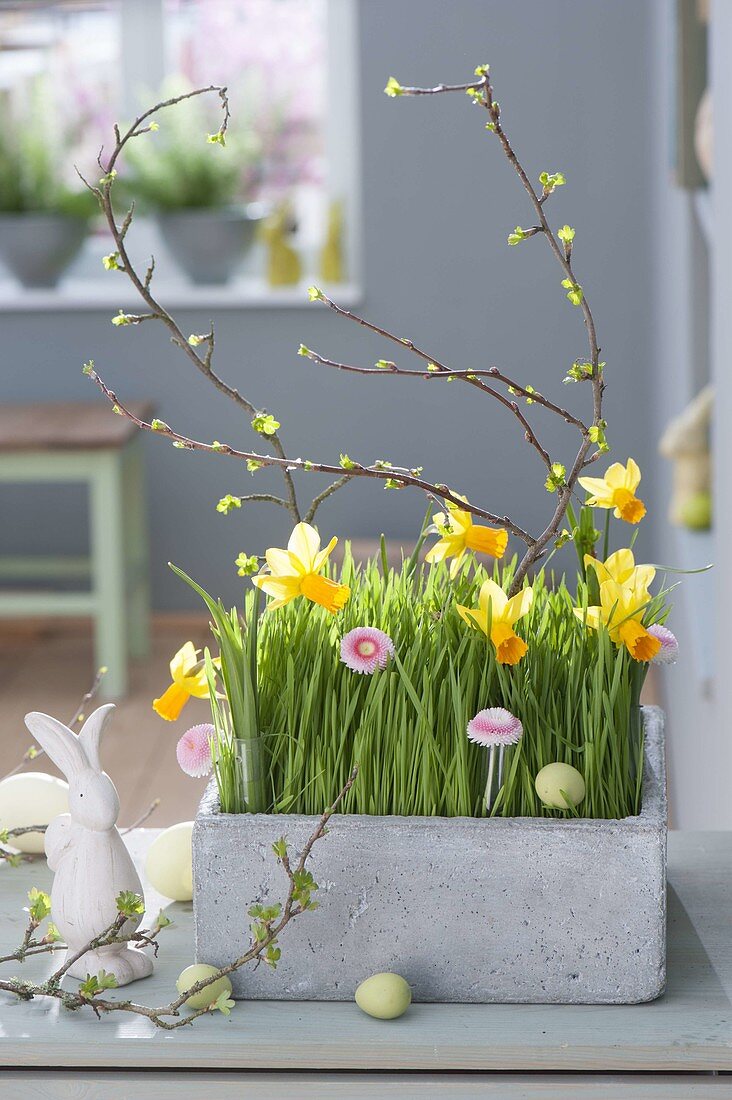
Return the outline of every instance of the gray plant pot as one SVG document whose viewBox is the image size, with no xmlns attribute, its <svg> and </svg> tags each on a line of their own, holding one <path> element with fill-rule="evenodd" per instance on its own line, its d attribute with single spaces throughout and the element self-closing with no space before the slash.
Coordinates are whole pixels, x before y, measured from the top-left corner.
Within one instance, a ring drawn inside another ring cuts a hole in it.
<svg viewBox="0 0 732 1100">
<path fill-rule="evenodd" d="M 238 999 L 348 1000 L 361 980 L 378 971 L 393 970 L 405 976 L 418 1002 L 635 1003 L 655 999 L 665 987 L 667 805 L 662 710 L 644 707 L 646 750 L 642 813 L 622 820 L 495 819 L 339 816 L 332 820 L 329 834 L 315 845 L 310 867 L 319 886 L 319 909 L 297 918 L 281 935 L 282 958 L 277 970 L 247 968 L 231 975 Z M 286 879 L 270 848 L 283 833 L 295 850 L 312 834 L 316 817 L 220 814 L 213 783 L 201 802 L 193 832 L 194 908 L 197 960 L 222 966 L 244 952 L 249 942 L 247 909 L 254 902 L 282 900 Z"/>
<path fill-rule="evenodd" d="M 166 246 L 180 267 L 193 282 L 200 285 L 222 285 L 229 281 L 254 242 L 256 227 L 262 219 L 257 207 L 232 208 L 188 209 L 157 215 L 157 221 Z"/>
<path fill-rule="evenodd" d="M 89 221 L 83 218 L 51 213 L 0 213 L 0 258 L 11 274 L 24 286 L 30 288 L 46 288 L 55 287 L 64 272 L 78 253 L 88 233 Z"/>
</svg>

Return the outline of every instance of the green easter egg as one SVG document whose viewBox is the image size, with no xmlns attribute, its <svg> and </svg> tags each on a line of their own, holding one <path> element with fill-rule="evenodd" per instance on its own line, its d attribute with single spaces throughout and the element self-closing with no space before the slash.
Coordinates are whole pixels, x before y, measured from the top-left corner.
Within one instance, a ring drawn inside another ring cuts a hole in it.
<svg viewBox="0 0 732 1100">
<path fill-rule="evenodd" d="M 708 530 L 712 524 L 712 498 L 709 492 L 702 491 L 695 494 L 685 501 L 681 510 L 681 517 L 684 527 L 695 530 Z"/>
<path fill-rule="evenodd" d="M 193 895 L 192 874 L 192 839 L 193 821 L 179 823 L 168 828 L 158 835 L 149 848 L 146 859 L 145 874 L 148 883 L 163 896 L 178 901 L 190 901 Z"/>
<path fill-rule="evenodd" d="M 228 976 L 222 976 L 221 978 L 207 986 L 187 999 L 185 1003 L 188 1008 L 195 1010 L 206 1008 L 216 1000 L 224 992 L 230 994 L 232 990 L 231 982 Z M 176 986 L 179 993 L 184 993 L 198 982 L 216 973 L 219 968 L 208 964 L 192 964 L 183 970 L 177 979 Z"/>
<path fill-rule="evenodd" d="M 585 784 L 582 774 L 572 766 L 564 763 L 556 762 L 547 765 L 540 770 L 535 779 L 535 789 L 542 802 L 546 807 L 556 809 L 565 809 L 569 808 L 561 792 L 565 792 L 572 806 L 577 807 L 585 797 Z"/>
<path fill-rule="evenodd" d="M 356 991 L 355 996 L 356 1003 L 363 1012 L 378 1019 L 389 1020 L 402 1016 L 411 1003 L 412 997 L 411 988 L 404 978 L 394 973 L 385 972 L 375 974 L 361 982 Z"/>
</svg>

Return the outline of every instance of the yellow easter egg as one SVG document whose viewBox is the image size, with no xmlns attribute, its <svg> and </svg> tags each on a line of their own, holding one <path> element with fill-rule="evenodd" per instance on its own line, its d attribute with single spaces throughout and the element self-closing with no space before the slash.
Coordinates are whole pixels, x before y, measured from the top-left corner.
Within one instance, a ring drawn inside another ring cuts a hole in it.
<svg viewBox="0 0 732 1100">
<path fill-rule="evenodd" d="M 192 837 L 193 821 L 179 823 L 163 831 L 153 842 L 148 851 L 145 866 L 145 875 L 150 885 L 163 896 L 176 901 L 190 901 L 193 895 L 192 880 Z"/>
<path fill-rule="evenodd" d="M 221 993 L 231 994 L 232 988 L 231 982 L 228 976 L 223 976 L 189 998 L 185 1002 L 186 1006 L 194 1010 L 205 1008 L 217 1000 Z M 182 994 L 200 981 L 216 973 L 219 968 L 208 964 L 192 964 L 183 970 L 177 979 L 176 986 L 178 992 Z"/>
<path fill-rule="evenodd" d="M 554 762 L 543 767 L 536 776 L 535 783 L 536 792 L 544 805 L 549 808 L 558 809 L 565 809 L 569 808 L 562 792 L 566 794 L 571 806 L 575 807 L 581 803 L 585 796 L 585 783 L 582 774 L 572 766 L 564 763 Z"/>
<path fill-rule="evenodd" d="M 3 779 L 0 783 L 0 830 L 24 827 L 31 825 L 48 825 L 53 818 L 60 814 L 68 812 L 68 783 L 58 778 L 41 772 L 26 772 Z M 38 831 L 12 838 L 10 844 L 22 852 L 30 854 L 42 854 L 44 850 L 44 835 Z"/>
<path fill-rule="evenodd" d="M 397 1018 L 404 1014 L 411 1003 L 412 997 L 411 988 L 404 978 L 397 974 L 389 972 L 375 974 L 361 982 L 355 993 L 355 1001 L 359 1008 L 367 1014 L 378 1019 L 388 1020 Z"/>
</svg>

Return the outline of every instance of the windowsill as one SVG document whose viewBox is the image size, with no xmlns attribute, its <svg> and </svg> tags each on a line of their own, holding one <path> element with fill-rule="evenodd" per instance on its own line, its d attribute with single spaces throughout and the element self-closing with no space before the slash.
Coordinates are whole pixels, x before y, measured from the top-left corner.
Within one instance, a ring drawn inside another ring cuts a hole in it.
<svg viewBox="0 0 732 1100">
<path fill-rule="evenodd" d="M 67 278 L 56 288 L 25 288 L 9 280 L 0 280 L 0 312 L 78 312 L 127 310 L 131 312 L 143 312 L 146 308 L 132 286 L 122 286 L 118 280 L 114 286 L 103 275 L 99 280 Z M 282 309 L 305 308 L 311 305 L 307 294 L 308 281 L 289 287 L 273 288 L 255 276 L 245 276 L 220 286 L 206 286 L 178 281 L 156 281 L 155 296 L 166 309 Z M 355 283 L 322 287 L 337 303 L 346 307 L 358 304 L 363 298 L 362 288 Z"/>
</svg>

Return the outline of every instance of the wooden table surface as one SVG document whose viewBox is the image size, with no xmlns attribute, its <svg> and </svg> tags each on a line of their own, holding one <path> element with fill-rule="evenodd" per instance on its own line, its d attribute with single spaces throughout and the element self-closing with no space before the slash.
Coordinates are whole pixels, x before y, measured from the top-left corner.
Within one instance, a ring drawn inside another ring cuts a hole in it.
<svg viewBox="0 0 732 1100">
<path fill-rule="evenodd" d="M 369 1019 L 352 1003 L 239 1002 L 228 1019 L 218 1014 L 172 1034 L 159 1031 L 147 1020 L 121 1013 L 97 1021 L 91 1014 L 69 1013 L 54 1002 L 22 1003 L 0 992 L 0 1086 L 0 1095 L 19 1100 L 29 1097 L 194 1097 L 216 1080 L 225 1096 L 292 1097 L 532 1097 L 732 1097 L 732 985 L 732 834 L 720 833 L 671 833 L 669 839 L 669 936 L 667 993 L 655 1003 L 635 1006 L 414 1005 L 401 1020 L 385 1022 Z M 162 933 L 160 957 L 154 975 L 128 990 L 147 1004 L 164 1004 L 172 998 L 176 975 L 193 959 L 191 904 L 171 904 L 166 910 L 176 925 Z M 0 867 L 0 953 L 17 945 L 23 935 L 25 894 L 32 885 L 48 889 L 51 877 L 43 861 L 17 868 Z M 127 838 L 136 857 L 145 850 L 156 830 L 139 830 Z M 52 964 L 40 958 L 25 963 L 27 976 L 38 976 Z M 151 892 L 146 901 L 155 914 L 160 900 Z M 19 966 L 6 964 L 3 971 L 17 973 Z"/>
</svg>

